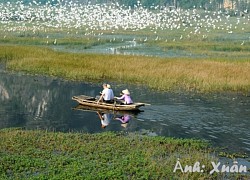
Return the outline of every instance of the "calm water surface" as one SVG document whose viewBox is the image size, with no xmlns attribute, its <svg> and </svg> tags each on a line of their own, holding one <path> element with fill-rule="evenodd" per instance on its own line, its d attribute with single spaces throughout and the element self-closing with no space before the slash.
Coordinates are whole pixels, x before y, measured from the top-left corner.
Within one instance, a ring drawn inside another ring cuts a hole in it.
<svg viewBox="0 0 250 180">
<path fill-rule="evenodd" d="M 196 138 L 209 140 L 215 145 L 221 147 L 225 147 L 233 151 L 244 152 L 250 155 L 250 97 L 237 94 L 222 94 L 204 95 L 177 93 L 163 93 L 152 91 L 142 87 L 137 86 L 112 84 L 116 96 L 123 88 L 129 88 L 135 101 L 146 102 L 152 104 L 151 106 L 145 106 L 139 114 L 132 114 L 130 121 L 125 125 L 118 120 L 114 120 L 115 117 L 119 117 L 124 114 L 110 114 L 113 118 L 108 126 L 104 130 L 101 126 L 101 122 L 96 112 L 87 110 L 75 110 L 77 103 L 71 100 L 71 96 L 82 94 L 93 96 L 97 95 L 101 90 L 101 84 L 91 84 L 80 82 L 75 82 L 67 81 L 45 77 L 25 75 L 20 73 L 12 74 L 1 69 L 0 72 L 0 128 L 17 127 L 24 127 L 28 129 L 52 129 L 58 131 L 80 131 L 92 133 L 107 131 L 117 131 L 138 132 L 144 134 L 188 138 Z"/>
</svg>

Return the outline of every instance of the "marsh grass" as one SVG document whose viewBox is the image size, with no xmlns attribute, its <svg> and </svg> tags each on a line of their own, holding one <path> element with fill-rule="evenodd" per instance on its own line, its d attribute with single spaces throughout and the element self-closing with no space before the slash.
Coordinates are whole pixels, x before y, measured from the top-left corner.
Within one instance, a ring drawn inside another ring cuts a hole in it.
<svg viewBox="0 0 250 180">
<path fill-rule="evenodd" d="M 217 161 L 217 159 L 211 155 L 208 143 L 200 140 L 188 139 L 178 139 L 159 137 L 151 137 L 134 134 L 120 134 L 109 132 L 94 134 L 72 133 L 51 132 L 38 130 L 4 129 L 0 131 L 0 178 L 3 179 L 67 179 L 158 179 L 197 179 L 214 178 L 221 175 L 219 174 L 208 175 L 211 169 L 211 161 Z M 178 169 L 174 174 L 173 170 L 179 157 L 182 166 L 189 165 L 193 166 L 197 161 L 206 166 L 204 173 L 183 173 Z"/>
<path fill-rule="evenodd" d="M 54 35 L 47 37 L 49 38 L 41 36 L 32 34 L 33 35 L 26 35 L 19 37 L 11 35 L 8 36 L 4 38 L 0 38 L 1 43 L 7 44 L 24 45 L 46 46 L 54 45 L 73 46 L 79 46 L 83 48 L 83 49 L 87 49 L 94 46 L 103 44 L 108 43 L 110 42 L 110 41 L 106 39 L 102 39 L 94 37 L 90 36 L 92 37 L 79 38 L 75 37 L 57 37 L 54 33 Z M 115 43 L 120 42 L 117 40 L 115 41 L 114 41 L 111 43 Z M 55 41 L 56 39 L 56 43 Z"/>
<path fill-rule="evenodd" d="M 23 71 L 29 73 L 56 76 L 71 80 L 90 81 L 97 81 L 110 80 L 125 83 L 142 84 L 157 90 L 181 90 L 205 92 L 237 91 L 245 93 L 249 93 L 250 87 L 250 64 L 249 60 L 243 60 L 237 59 L 237 61 L 228 60 L 223 58 L 215 58 L 212 60 L 198 58 L 194 59 L 184 58 L 163 58 L 136 56 L 108 55 L 83 54 L 56 52 L 47 48 L 41 48 L 29 46 L 0 46 L 0 60 L 6 62 L 8 70 Z"/>
<path fill-rule="evenodd" d="M 244 42 L 244 46 L 240 44 L 243 42 L 239 40 L 231 42 L 233 41 L 225 40 L 227 41 L 212 39 L 214 40 L 199 40 L 193 39 L 195 40 L 190 39 L 192 40 L 187 40 L 180 42 L 172 42 L 158 41 L 157 43 L 152 41 L 149 43 L 152 47 L 156 45 L 166 50 L 172 49 L 181 50 L 185 50 L 191 53 L 198 54 L 209 54 L 212 58 L 217 56 L 217 52 L 226 53 L 230 56 L 231 55 L 236 52 L 238 52 L 238 57 L 240 56 L 241 57 L 246 56 L 244 57 L 249 57 L 250 53 L 250 41 L 248 42 Z"/>
</svg>

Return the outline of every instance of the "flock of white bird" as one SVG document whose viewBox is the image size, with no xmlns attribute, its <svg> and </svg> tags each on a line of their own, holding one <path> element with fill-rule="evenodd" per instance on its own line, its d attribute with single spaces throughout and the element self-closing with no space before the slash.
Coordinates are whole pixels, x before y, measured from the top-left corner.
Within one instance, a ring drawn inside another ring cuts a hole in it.
<svg viewBox="0 0 250 180">
<path fill-rule="evenodd" d="M 203 10 L 191 9 L 193 10 L 173 9 L 171 10 L 167 7 L 155 7 L 154 10 L 145 8 L 139 4 L 133 8 L 117 4 L 82 4 L 70 2 L 59 3 L 55 5 L 53 5 L 49 2 L 43 6 L 35 1 L 27 5 L 20 1 L 16 3 L 0 3 L 0 30 L 4 31 L 15 32 L 32 31 L 35 33 L 38 31 L 44 31 L 45 32 L 52 28 L 71 32 L 84 31 L 85 35 L 103 35 L 99 32 L 111 31 L 113 33 L 118 30 L 124 30 L 137 31 L 148 28 L 154 33 L 156 34 L 155 41 L 160 39 L 157 35 L 159 30 L 175 31 L 178 30 L 185 31 L 178 39 L 188 38 L 195 34 L 201 35 L 205 39 L 209 33 L 215 30 L 220 30 L 223 32 L 231 34 L 237 31 L 249 32 L 250 26 L 250 16 L 247 14 L 243 16 L 235 18 L 230 17 L 227 13 L 220 11 L 212 12 Z M 143 40 L 147 42 L 147 38 Z"/>
</svg>

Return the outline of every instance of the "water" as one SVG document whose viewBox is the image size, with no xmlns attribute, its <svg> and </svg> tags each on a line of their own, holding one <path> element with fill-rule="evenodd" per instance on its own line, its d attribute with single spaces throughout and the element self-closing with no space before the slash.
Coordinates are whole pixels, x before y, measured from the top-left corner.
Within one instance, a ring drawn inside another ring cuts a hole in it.
<svg viewBox="0 0 250 180">
<path fill-rule="evenodd" d="M 102 54 L 106 54 L 127 55 L 137 55 L 141 56 L 160 57 L 190 57 L 194 58 L 203 57 L 207 57 L 204 55 L 198 54 L 194 54 L 190 52 L 184 50 L 172 49 L 162 48 L 153 46 L 149 46 L 142 42 L 138 43 L 137 42 L 132 40 L 128 40 L 128 41 L 113 43 L 107 43 L 93 46 L 89 48 L 84 48 L 83 46 L 75 45 L 76 46 L 57 45 L 49 46 L 54 50 L 73 53 L 87 53 Z"/>
<path fill-rule="evenodd" d="M 13 73 L 5 72 L 2 67 L 0 71 L 0 128 L 19 127 L 23 127 L 29 129 L 46 129 L 58 131 L 79 131 L 93 133 L 107 131 L 115 131 L 138 132 L 143 134 L 158 135 L 173 137 L 207 139 L 211 141 L 213 145 L 220 147 L 226 147 L 229 151 L 246 153 L 250 156 L 250 97 L 240 95 L 235 93 L 229 94 L 217 94 L 203 95 L 179 93 L 165 93 L 152 91 L 144 87 L 138 86 L 112 84 L 115 94 L 118 95 L 121 90 L 128 87 L 133 96 L 134 101 L 146 102 L 151 104 L 151 106 L 142 107 L 143 112 L 136 114 L 130 114 L 131 118 L 129 122 L 124 124 L 117 120 L 112 119 L 109 125 L 105 128 L 101 128 L 101 122 L 96 111 L 88 110 L 85 109 L 81 110 L 74 109 L 78 104 L 70 99 L 72 96 L 82 94 L 93 96 L 97 95 L 101 89 L 101 84 L 94 84 L 88 83 L 67 81 L 53 78 L 37 76 L 25 75 L 21 73 Z M 111 114 L 112 118 L 119 117 L 125 114 Z"/>
</svg>

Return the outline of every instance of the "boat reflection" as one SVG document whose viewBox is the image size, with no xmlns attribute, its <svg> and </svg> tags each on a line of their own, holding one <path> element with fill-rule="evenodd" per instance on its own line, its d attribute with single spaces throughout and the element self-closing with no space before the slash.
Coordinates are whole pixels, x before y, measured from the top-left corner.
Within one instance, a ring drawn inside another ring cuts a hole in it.
<svg viewBox="0 0 250 180">
<path fill-rule="evenodd" d="M 92 107 L 80 105 L 79 105 L 72 109 L 75 110 L 88 111 L 92 112 L 96 112 L 101 122 L 101 126 L 102 128 L 106 128 L 108 126 L 114 121 L 120 122 L 121 127 L 126 128 L 128 127 L 128 123 L 140 113 L 140 110 L 139 112 L 129 111 L 116 111 L 103 109 Z"/>
<path fill-rule="evenodd" d="M 74 108 L 72 109 L 75 110 L 79 110 L 86 111 L 97 112 L 97 111 L 106 113 L 110 113 L 120 115 L 128 114 L 132 116 L 133 117 L 135 117 L 142 112 L 143 112 L 142 110 L 138 111 L 122 111 L 118 110 L 120 111 L 111 110 L 100 108 L 93 107 L 81 105 L 80 104 L 78 105 Z"/>
<path fill-rule="evenodd" d="M 132 115 L 126 114 L 123 115 L 119 117 L 116 117 L 115 120 L 119 120 L 121 122 L 121 126 L 125 128 L 127 128 L 128 124 L 132 117 L 130 116 Z"/>
<path fill-rule="evenodd" d="M 103 112 L 97 111 L 98 117 L 100 118 L 101 122 L 101 126 L 102 128 L 106 128 L 110 123 L 113 118 L 113 114 L 109 113 L 105 113 Z"/>
</svg>

